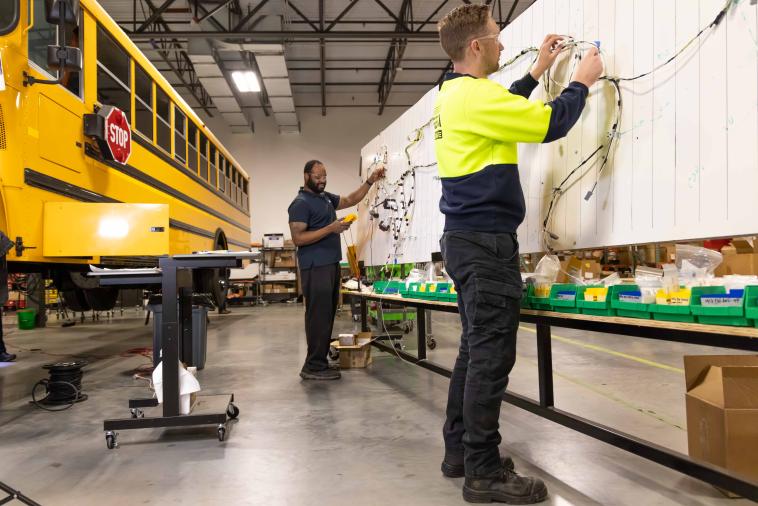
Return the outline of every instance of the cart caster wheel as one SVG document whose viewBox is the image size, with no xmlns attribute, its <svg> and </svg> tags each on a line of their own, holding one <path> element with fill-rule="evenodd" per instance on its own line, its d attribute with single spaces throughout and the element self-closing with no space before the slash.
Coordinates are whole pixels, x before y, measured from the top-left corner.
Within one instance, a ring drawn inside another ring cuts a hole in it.
<svg viewBox="0 0 758 506">
<path fill-rule="evenodd" d="M 239 408 L 234 405 L 234 404 L 230 403 L 227 409 L 227 416 L 231 419 L 237 419 L 240 413 Z"/>
<path fill-rule="evenodd" d="M 339 351 L 336 347 L 332 346 L 331 345 L 328 354 L 329 359 L 333 361 L 335 361 L 339 360 Z"/>
<path fill-rule="evenodd" d="M 105 439 L 106 437 L 106 444 L 108 449 L 114 449 L 118 447 L 117 438 L 117 434 L 109 431 L 110 432 L 106 432 Z"/>
<path fill-rule="evenodd" d="M 144 418 L 144 412 L 140 409 L 132 408 L 131 410 L 130 408 L 131 417 L 136 419 L 137 418 Z"/>
<path fill-rule="evenodd" d="M 226 429 L 223 425 L 219 425 L 218 429 L 217 430 L 218 436 L 218 440 L 222 443 L 225 439 L 226 433 Z"/>
<path fill-rule="evenodd" d="M 437 344 L 435 339 L 430 339 L 427 344 L 427 345 L 430 350 L 434 350 L 435 349 Z"/>
</svg>

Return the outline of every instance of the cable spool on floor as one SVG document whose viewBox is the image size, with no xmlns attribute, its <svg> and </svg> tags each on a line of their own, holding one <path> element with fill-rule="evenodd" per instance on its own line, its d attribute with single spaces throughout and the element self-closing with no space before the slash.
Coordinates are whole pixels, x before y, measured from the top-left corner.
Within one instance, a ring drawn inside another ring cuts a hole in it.
<svg viewBox="0 0 758 506">
<path fill-rule="evenodd" d="M 86 400 L 88 396 L 82 392 L 82 382 L 83 373 L 82 368 L 89 364 L 85 361 L 62 362 L 44 365 L 43 368 L 49 371 L 50 377 L 41 380 L 34 385 L 32 392 L 32 403 L 42 409 L 50 411 L 60 411 L 70 408 L 75 404 Z M 40 386 L 44 386 L 46 395 L 41 399 L 36 398 L 37 392 L 40 390 Z"/>
</svg>

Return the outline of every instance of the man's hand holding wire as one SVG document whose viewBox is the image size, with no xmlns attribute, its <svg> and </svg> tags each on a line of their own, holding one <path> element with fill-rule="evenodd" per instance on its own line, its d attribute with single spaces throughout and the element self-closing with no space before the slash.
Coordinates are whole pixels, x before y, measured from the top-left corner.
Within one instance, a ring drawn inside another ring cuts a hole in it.
<svg viewBox="0 0 758 506">
<path fill-rule="evenodd" d="M 384 165 L 380 165 L 372 171 L 367 180 L 371 184 L 373 184 L 380 179 L 384 178 L 386 174 L 386 169 Z"/>
<path fill-rule="evenodd" d="M 531 70 L 530 73 L 535 80 L 539 80 L 542 75 L 552 66 L 563 49 L 563 44 L 565 37 L 561 35 L 552 34 L 548 34 L 540 47 L 538 57 Z"/>
</svg>

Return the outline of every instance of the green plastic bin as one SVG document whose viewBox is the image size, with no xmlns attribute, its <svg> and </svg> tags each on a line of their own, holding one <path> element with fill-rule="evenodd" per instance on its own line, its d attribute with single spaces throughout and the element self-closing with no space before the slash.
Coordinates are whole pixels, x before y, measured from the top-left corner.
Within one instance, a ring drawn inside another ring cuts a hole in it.
<svg viewBox="0 0 758 506">
<path fill-rule="evenodd" d="M 638 285 L 634 284 L 623 284 L 621 285 L 615 285 L 610 288 L 609 295 L 611 302 L 611 307 L 616 310 L 617 316 L 645 319 L 650 319 L 651 315 L 648 304 L 628 302 L 619 300 L 619 294 L 632 291 L 640 291 Z"/>
<path fill-rule="evenodd" d="M 758 327 L 758 286 L 746 286 L 745 291 L 745 317 L 752 322 L 753 326 Z"/>
<path fill-rule="evenodd" d="M 576 314 L 580 313 L 580 309 L 576 306 L 577 286 L 576 284 L 560 283 L 556 283 L 551 286 L 549 300 L 553 311 Z M 563 300 L 558 298 L 558 292 L 571 292 L 574 292 L 574 300 Z"/>
<path fill-rule="evenodd" d="M 653 319 L 662 321 L 683 322 L 692 323 L 696 321 L 696 317 L 692 313 L 691 306 L 684 306 L 660 304 L 650 304 L 649 307 L 652 313 Z"/>
<path fill-rule="evenodd" d="M 693 287 L 691 299 L 691 311 L 696 316 L 699 323 L 716 325 L 739 326 L 748 326 L 751 324 L 746 316 L 745 309 L 745 304 L 746 296 L 743 296 L 742 305 L 731 307 L 715 307 L 703 306 L 701 303 L 701 296 L 711 294 L 723 294 L 727 293 L 724 286 L 709 286 L 707 287 Z"/>
<path fill-rule="evenodd" d="M 584 293 L 587 288 L 602 288 L 604 285 L 590 285 L 586 286 L 577 286 L 577 293 L 576 304 L 582 314 L 585 314 L 597 316 L 616 316 L 616 310 L 612 308 L 610 304 L 611 298 L 609 290 L 605 301 L 588 301 L 584 300 Z"/>
<path fill-rule="evenodd" d="M 36 315 L 37 313 L 35 309 L 22 309 L 17 311 L 17 318 L 18 328 L 24 330 L 31 330 L 35 328 L 36 324 Z"/>
<path fill-rule="evenodd" d="M 527 291 L 527 299 L 531 308 L 535 310 L 548 311 L 552 310 L 549 297 L 538 297 L 534 295 L 534 285 L 530 284 Z"/>
</svg>

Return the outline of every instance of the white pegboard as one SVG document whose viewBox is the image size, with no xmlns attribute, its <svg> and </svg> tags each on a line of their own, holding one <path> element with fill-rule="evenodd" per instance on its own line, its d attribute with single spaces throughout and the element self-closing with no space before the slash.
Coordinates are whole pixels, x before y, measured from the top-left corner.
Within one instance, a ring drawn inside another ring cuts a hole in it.
<svg viewBox="0 0 758 506">
<path fill-rule="evenodd" d="M 599 179 L 596 165 L 589 165 L 587 173 L 565 192 L 558 202 L 550 230 L 561 238 L 552 244 L 557 250 L 756 234 L 758 225 L 758 7 L 750 0 L 735 0 L 723 21 L 669 65 L 643 79 L 621 83 L 623 113 L 613 157 Z M 538 45 L 546 33 L 568 34 L 578 40 L 600 41 L 608 74 L 623 77 L 641 74 L 666 61 L 704 27 L 709 24 L 724 5 L 724 0 L 538 0 L 502 32 L 503 61 L 529 47 Z M 552 188 L 606 139 L 616 109 L 613 86 L 605 80 L 592 88 L 582 117 L 566 138 L 547 145 L 519 145 L 519 163 L 527 207 L 527 217 L 518 232 L 522 253 L 543 251 L 542 226 Z M 438 246 L 445 219 L 438 209 L 440 186 L 435 167 L 417 170 L 413 218 L 397 243 L 391 232 L 381 232 L 366 210 L 376 193 L 375 188 L 360 207 L 359 236 L 359 257 L 368 264 L 427 261 Z M 403 151 L 415 129 L 429 121 L 437 89 L 433 89 L 361 150 L 364 171 L 386 149 L 389 181 L 394 180 L 408 168 Z M 423 140 L 410 150 L 412 165 L 424 165 L 434 160 L 432 130 L 427 126 Z M 490 78 L 506 86 L 526 73 L 532 57 L 525 57 Z M 573 63 L 561 56 L 553 72 L 556 81 L 566 81 Z M 542 85 L 532 95 L 532 100 L 547 100 Z M 589 201 L 583 198 L 598 179 L 597 189 Z"/>
</svg>

